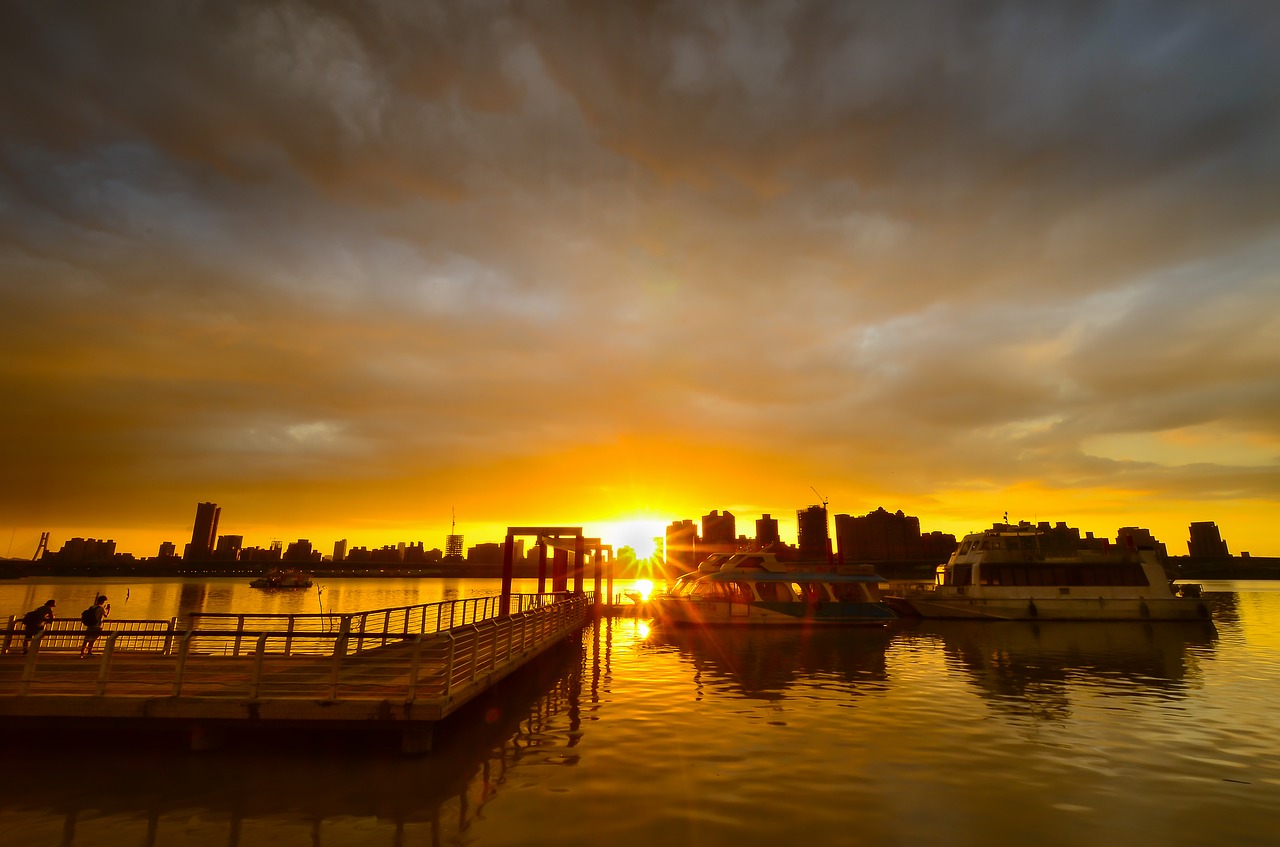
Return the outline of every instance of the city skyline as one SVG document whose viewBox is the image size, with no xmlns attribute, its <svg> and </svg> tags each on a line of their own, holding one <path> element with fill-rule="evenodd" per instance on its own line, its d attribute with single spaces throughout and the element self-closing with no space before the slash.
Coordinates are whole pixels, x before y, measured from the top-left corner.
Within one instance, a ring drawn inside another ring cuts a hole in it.
<svg viewBox="0 0 1280 847">
<path fill-rule="evenodd" d="M 1267 4 L 867 2 L 379 5 L 363 9 L 292 0 L 279 3 L 4 4 L 1 8 L 0 309 L 0 524 L 11 556 L 31 555 L 41 535 L 109 537 L 138 550 L 187 541 L 190 503 L 218 502 L 246 538 L 360 539 L 369 545 L 447 536 L 453 510 L 472 538 L 497 538 L 505 526 L 570 522 L 617 543 L 643 544 L 651 529 L 714 504 L 740 515 L 776 514 L 791 538 L 795 509 L 815 490 L 840 513 L 891 505 L 957 537 L 999 519 L 1062 520 L 1081 527 L 1141 526 L 1179 546 L 1191 521 L 1213 518 L 1237 551 L 1280 556 L 1280 192 L 1275 191 L 1280 133 L 1280 12 Z"/>
<path fill-rule="evenodd" d="M 801 553 L 843 555 L 850 552 L 860 560 L 946 559 L 960 536 L 923 526 L 918 517 L 880 507 L 863 515 L 830 511 L 825 504 L 813 504 L 797 510 L 796 531 L 790 542 L 779 529 L 779 517 L 766 513 L 751 521 L 757 534 L 736 531 L 737 516 L 728 510 L 713 509 L 699 518 L 678 518 L 666 524 L 659 533 L 638 544 L 616 543 L 584 526 L 583 537 L 599 538 L 616 552 L 629 548 L 637 560 L 656 559 L 674 563 L 694 552 L 689 543 L 696 538 L 700 549 L 724 553 L 748 544 L 779 542 Z M 90 560 L 106 560 L 117 554 L 143 559 L 158 558 L 194 562 L 239 560 L 252 563 L 257 555 L 272 550 L 278 554 L 302 545 L 323 560 L 339 561 L 338 549 L 365 557 L 370 553 L 412 548 L 445 556 L 454 540 L 461 549 L 455 554 L 469 560 L 473 549 L 500 546 L 506 531 L 464 544 L 465 534 L 451 531 L 439 548 L 419 538 L 402 538 L 384 544 L 364 544 L 345 536 L 329 540 L 271 538 L 268 544 L 246 543 L 244 534 L 217 534 L 222 508 L 214 502 L 197 503 L 191 542 L 182 548 L 172 541 L 160 541 L 155 555 L 121 547 L 115 539 L 76 535 L 62 541 L 42 537 L 39 549 L 47 555 L 76 551 Z M 1122 537 L 1136 531 L 1164 552 L 1173 543 L 1174 554 L 1214 558 L 1232 555 L 1215 521 L 1191 521 L 1182 542 L 1171 542 L 1145 527 L 1117 526 L 1115 543 L 1124 544 Z M 1110 531 L 1076 527 L 1072 527 L 1091 538 L 1110 539 Z M 1040 528 L 1067 527 L 1067 521 L 1038 521 Z M 669 548 L 674 538 L 679 557 Z M 1007 515 L 992 524 L 1011 522 Z M 331 546 L 334 556 L 323 553 Z M 1187 553 L 1176 552 L 1185 545 Z"/>
</svg>

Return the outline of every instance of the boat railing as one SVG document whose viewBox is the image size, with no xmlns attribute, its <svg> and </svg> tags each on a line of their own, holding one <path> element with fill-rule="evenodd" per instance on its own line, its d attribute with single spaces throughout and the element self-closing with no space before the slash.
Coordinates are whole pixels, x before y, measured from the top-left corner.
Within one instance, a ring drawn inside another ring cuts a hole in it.
<svg viewBox="0 0 1280 847">
<path fill-rule="evenodd" d="M 177 634 L 177 618 L 161 619 L 116 619 L 108 618 L 104 621 L 103 638 L 109 633 L 118 634 L 117 649 L 122 651 L 144 653 L 168 653 Z M 46 651 L 78 652 L 83 642 L 85 627 L 78 618 L 65 618 L 46 623 L 40 634 L 42 647 Z M 9 616 L 0 643 L 0 655 L 21 652 L 26 633 L 20 617 Z"/>
</svg>

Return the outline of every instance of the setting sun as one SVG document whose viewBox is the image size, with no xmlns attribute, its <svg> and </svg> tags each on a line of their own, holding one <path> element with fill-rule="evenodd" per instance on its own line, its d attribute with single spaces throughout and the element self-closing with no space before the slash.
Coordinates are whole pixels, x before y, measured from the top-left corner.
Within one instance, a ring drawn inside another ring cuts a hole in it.
<svg viewBox="0 0 1280 847">
<path fill-rule="evenodd" d="M 659 541 L 664 535 L 666 524 L 662 521 L 654 519 L 630 519 L 630 520 L 601 523 L 596 528 L 602 540 L 613 545 L 615 553 L 623 547 L 631 547 L 635 552 L 636 558 L 640 560 L 648 559 L 656 552 Z"/>
</svg>

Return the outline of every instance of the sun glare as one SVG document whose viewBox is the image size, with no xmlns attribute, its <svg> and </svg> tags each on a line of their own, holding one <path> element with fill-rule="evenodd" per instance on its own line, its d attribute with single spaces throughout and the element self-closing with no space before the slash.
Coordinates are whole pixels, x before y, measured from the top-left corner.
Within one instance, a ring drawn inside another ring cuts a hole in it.
<svg viewBox="0 0 1280 847">
<path fill-rule="evenodd" d="M 613 544 L 615 552 L 623 547 L 631 547 L 635 552 L 637 559 L 644 560 L 652 556 L 657 549 L 656 539 L 661 538 L 665 532 L 665 525 L 662 521 L 635 519 L 631 520 L 610 522 L 601 526 L 601 537 L 607 543 Z"/>
</svg>

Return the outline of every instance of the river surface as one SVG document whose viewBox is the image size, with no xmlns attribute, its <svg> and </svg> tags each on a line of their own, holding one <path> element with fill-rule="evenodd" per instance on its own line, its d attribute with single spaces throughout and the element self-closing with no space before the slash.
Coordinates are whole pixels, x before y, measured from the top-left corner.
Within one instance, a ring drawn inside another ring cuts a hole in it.
<svg viewBox="0 0 1280 847">
<path fill-rule="evenodd" d="M 27 845 L 592 845 L 651 847 L 778 845 L 1276 845 L 1280 835 L 1280 582 L 1205 583 L 1216 624 L 901 622 L 884 629 L 663 631 L 640 618 L 604 621 L 441 725 L 431 757 L 403 758 L 382 748 L 354 749 L 317 733 L 287 746 L 231 747 L 203 753 L 102 739 L 79 750 L 52 742 L 47 750 L 5 742 L 0 788 L 0 844 Z M 51 580 L 0 583 L 0 614 L 19 614 L 53 596 L 63 617 L 76 616 L 98 589 L 111 596 L 114 618 L 167 618 L 197 611 L 350 611 L 498 592 L 493 580 L 325 580 L 309 591 L 267 594 L 235 580 L 121 580 Z"/>
</svg>

